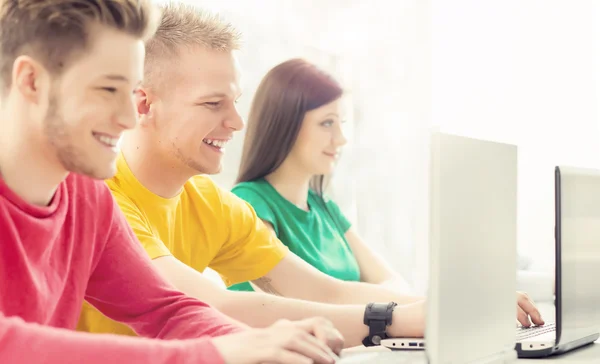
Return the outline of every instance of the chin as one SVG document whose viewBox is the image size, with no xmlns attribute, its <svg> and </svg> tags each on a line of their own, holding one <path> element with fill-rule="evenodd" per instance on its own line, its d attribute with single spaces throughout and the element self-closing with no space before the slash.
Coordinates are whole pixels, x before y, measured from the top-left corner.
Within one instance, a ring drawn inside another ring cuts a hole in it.
<svg viewBox="0 0 600 364">
<path fill-rule="evenodd" d="M 61 158 L 61 163 L 66 170 L 72 173 L 75 173 L 99 180 L 107 179 L 113 177 L 116 173 L 116 163 L 114 159 L 107 161 L 106 159 L 99 161 L 86 160 L 86 158 L 65 158 Z"/>
<path fill-rule="evenodd" d="M 192 163 L 187 165 L 198 173 L 198 174 L 213 175 L 219 174 L 222 170 L 222 164 L 220 163 L 216 164 L 202 163 Z"/>
<path fill-rule="evenodd" d="M 215 175 L 219 174 L 222 170 L 222 166 L 220 165 L 218 166 L 209 168 L 205 168 L 201 173 L 209 175 Z"/>
<path fill-rule="evenodd" d="M 325 166 L 322 168 L 320 168 L 312 174 L 315 175 L 329 175 L 333 173 L 335 168 L 332 166 Z"/>
<path fill-rule="evenodd" d="M 95 168 L 79 172 L 78 173 L 85 175 L 91 178 L 99 180 L 103 180 L 111 178 L 116 174 L 116 169 L 112 164 L 110 167 L 102 166 L 98 166 Z"/>
</svg>

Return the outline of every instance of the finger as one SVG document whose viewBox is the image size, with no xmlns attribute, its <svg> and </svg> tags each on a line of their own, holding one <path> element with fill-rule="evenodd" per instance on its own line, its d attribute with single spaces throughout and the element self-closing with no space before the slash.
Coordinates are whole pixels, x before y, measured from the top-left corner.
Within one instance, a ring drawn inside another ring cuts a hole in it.
<svg viewBox="0 0 600 364">
<path fill-rule="evenodd" d="M 529 317 L 525 312 L 520 306 L 517 306 L 517 318 L 521 325 L 525 327 L 530 327 L 531 325 L 531 321 L 530 323 Z"/>
<path fill-rule="evenodd" d="M 321 347 L 331 356 L 336 360 L 339 359 L 338 354 L 340 354 L 344 346 L 343 336 L 334 327 L 333 323 L 326 319 L 317 317 L 315 318 L 307 319 L 295 322 L 295 327 L 296 327 L 311 335 L 315 336 L 317 342 L 322 343 Z"/>
<path fill-rule="evenodd" d="M 342 335 L 339 331 L 332 327 L 326 326 L 321 326 L 319 325 L 315 327 L 314 336 L 319 340 L 325 344 L 331 349 L 333 353 L 339 355 L 344 347 L 344 340 Z"/>
<path fill-rule="evenodd" d="M 321 318 L 312 318 L 295 322 L 296 327 L 316 337 L 335 353 L 339 354 L 344 346 L 344 340 L 342 334 L 336 329 L 331 321 Z"/>
<path fill-rule="evenodd" d="M 527 296 L 523 296 L 519 301 L 519 305 L 522 310 L 528 315 L 529 315 L 534 324 L 538 325 L 542 325 L 545 323 L 541 316 L 541 314 L 534 304 Z"/>
<path fill-rule="evenodd" d="M 522 310 L 528 315 L 529 315 L 534 324 L 539 325 L 544 325 L 544 320 L 543 320 L 539 311 L 533 302 L 528 295 L 522 292 L 517 292 L 518 299 L 518 303 Z"/>
<path fill-rule="evenodd" d="M 328 346 L 323 343 L 310 334 L 302 331 L 300 335 L 295 335 L 295 340 L 291 340 L 285 348 L 293 351 L 310 358 L 316 363 L 325 364 L 335 363 L 338 358 L 331 350 Z"/>
<path fill-rule="evenodd" d="M 338 351 L 338 353 L 334 352 L 333 348 L 326 342 L 320 340 L 315 336 L 308 335 L 307 340 L 309 342 L 313 344 L 313 345 L 317 345 L 320 349 L 325 351 L 328 357 L 332 359 L 331 363 L 336 362 L 340 359 L 338 355 L 337 355 L 341 350 Z M 329 327 L 329 332 L 337 331 L 332 326 L 330 329 Z"/>
</svg>

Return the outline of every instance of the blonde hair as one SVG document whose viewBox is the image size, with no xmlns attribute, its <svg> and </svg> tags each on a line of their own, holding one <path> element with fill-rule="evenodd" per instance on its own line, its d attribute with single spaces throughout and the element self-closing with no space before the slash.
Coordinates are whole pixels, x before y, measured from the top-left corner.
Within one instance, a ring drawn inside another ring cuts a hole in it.
<svg viewBox="0 0 600 364">
<path fill-rule="evenodd" d="M 91 24 L 97 24 L 121 31 L 144 40 L 151 36 L 158 24 L 159 13 L 157 8 L 152 4 L 152 0 L 0 0 L 0 79 L 4 91 L 10 87 L 13 62 L 19 55 L 26 54 L 38 59 L 51 73 L 59 73 L 89 46 L 89 33 Z"/>
<path fill-rule="evenodd" d="M 166 59 L 174 60 L 182 47 L 201 47 L 210 50 L 227 52 L 239 49 L 241 45 L 241 34 L 232 24 L 224 20 L 216 14 L 192 5 L 176 2 L 171 2 L 161 6 L 161 20 L 157 30 L 154 34 L 146 43 L 146 49 L 144 85 L 155 84 L 162 70 L 168 70 L 174 67 L 165 65 L 161 63 Z"/>
</svg>

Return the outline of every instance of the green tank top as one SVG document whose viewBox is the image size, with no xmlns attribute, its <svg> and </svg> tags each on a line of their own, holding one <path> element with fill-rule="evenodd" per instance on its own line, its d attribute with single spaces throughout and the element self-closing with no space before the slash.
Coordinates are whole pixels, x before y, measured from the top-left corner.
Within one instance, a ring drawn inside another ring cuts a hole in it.
<svg viewBox="0 0 600 364">
<path fill-rule="evenodd" d="M 241 183 L 232 188 L 232 192 L 249 203 L 261 219 L 271 223 L 279 239 L 295 254 L 320 271 L 335 278 L 347 281 L 360 281 L 360 269 L 351 249 L 344 236 L 351 224 L 333 201 L 326 198 L 322 198 L 314 191 L 309 191 L 308 201 L 309 211 L 302 210 L 279 194 L 275 188 L 264 179 Z M 243 291 L 254 291 L 248 281 L 228 287 L 232 290 Z"/>
</svg>

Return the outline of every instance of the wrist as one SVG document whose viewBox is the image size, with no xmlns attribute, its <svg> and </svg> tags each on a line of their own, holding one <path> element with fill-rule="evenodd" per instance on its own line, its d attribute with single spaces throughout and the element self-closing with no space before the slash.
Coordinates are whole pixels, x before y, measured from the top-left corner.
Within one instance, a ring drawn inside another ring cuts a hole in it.
<svg viewBox="0 0 600 364">
<path fill-rule="evenodd" d="M 388 329 L 389 337 L 408 337 L 417 338 L 424 337 L 425 324 L 423 316 L 421 315 L 412 308 L 413 305 L 405 305 L 396 307 L 393 313 L 392 324 Z"/>
<path fill-rule="evenodd" d="M 363 340 L 363 345 L 368 346 L 380 345 L 381 340 L 387 339 L 391 335 L 388 335 L 387 329 L 392 323 L 394 310 L 397 305 L 394 301 L 386 304 L 378 303 L 369 303 L 365 308 L 363 322 L 369 329 L 369 333 Z"/>
</svg>

